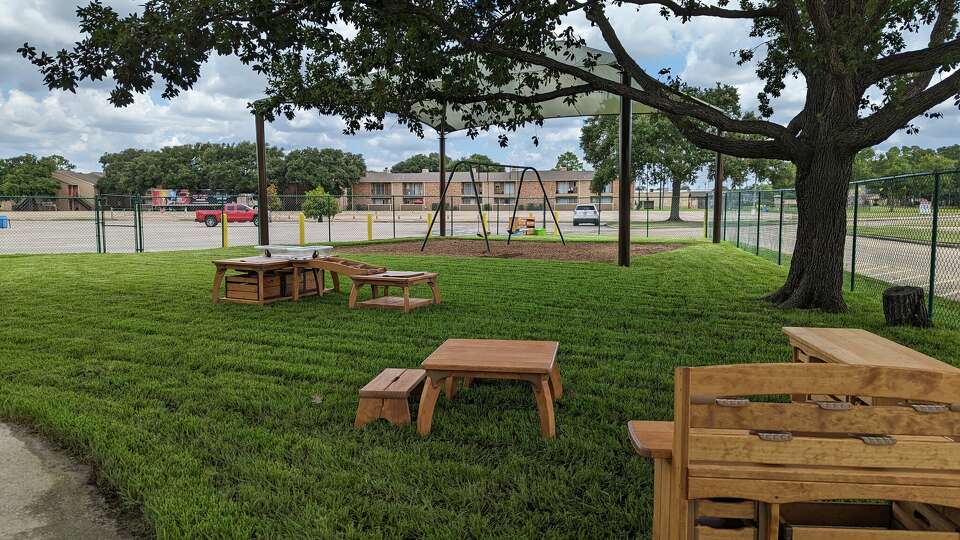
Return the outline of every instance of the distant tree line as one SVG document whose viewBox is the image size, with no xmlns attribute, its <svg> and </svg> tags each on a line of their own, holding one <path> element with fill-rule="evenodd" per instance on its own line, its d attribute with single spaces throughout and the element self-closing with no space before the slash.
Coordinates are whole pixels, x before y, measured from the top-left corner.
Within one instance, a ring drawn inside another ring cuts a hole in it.
<svg viewBox="0 0 960 540">
<path fill-rule="evenodd" d="M 233 144 L 203 143 L 165 147 L 159 150 L 126 149 L 120 152 L 106 154 L 99 159 L 103 167 L 104 176 L 99 183 L 100 193 L 132 194 L 143 193 L 152 188 L 188 189 L 192 191 L 213 190 L 235 193 L 256 192 L 258 180 L 255 143 L 242 142 Z M 280 148 L 267 146 L 267 178 L 283 194 L 288 185 L 297 184 L 303 192 L 319 187 L 334 195 L 340 195 L 358 181 L 367 171 L 363 156 L 335 149 L 304 148 L 285 152 Z"/>
<path fill-rule="evenodd" d="M 32 154 L 18 156 L 4 159 L 0 159 L 0 197 L 27 196 L 52 196 L 56 194 L 59 188 L 59 183 L 51 176 L 56 170 L 73 170 L 75 166 L 62 156 L 54 155 L 39 157 Z"/>
<path fill-rule="evenodd" d="M 421 153 L 413 155 L 397 163 L 390 167 L 390 172 L 397 173 L 418 173 L 426 170 L 430 172 L 439 172 L 439 153 L 435 153 L 423 154 Z M 457 159 L 446 156 L 445 165 L 445 170 L 449 171 L 461 161 L 468 161 L 483 164 L 476 167 L 480 172 L 504 172 L 504 167 L 498 164 L 491 158 L 483 154 L 476 153 L 469 156 Z"/>
</svg>

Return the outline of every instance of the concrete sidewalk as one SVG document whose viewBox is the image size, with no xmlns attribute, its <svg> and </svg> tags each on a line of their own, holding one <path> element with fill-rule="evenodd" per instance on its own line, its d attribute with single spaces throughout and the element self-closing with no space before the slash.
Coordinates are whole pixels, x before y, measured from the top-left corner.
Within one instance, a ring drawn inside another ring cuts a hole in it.
<svg viewBox="0 0 960 540">
<path fill-rule="evenodd" d="M 106 502 L 94 486 L 89 483 L 90 468 L 76 463 L 64 453 L 56 450 L 42 439 L 23 428 L 0 423 L 0 539 L 123 539 L 132 537 L 109 511 Z"/>
</svg>

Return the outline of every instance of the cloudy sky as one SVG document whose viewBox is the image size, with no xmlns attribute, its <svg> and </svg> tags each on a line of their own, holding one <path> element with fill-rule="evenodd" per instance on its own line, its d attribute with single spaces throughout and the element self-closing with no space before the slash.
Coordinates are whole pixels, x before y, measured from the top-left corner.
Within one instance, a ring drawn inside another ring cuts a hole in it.
<svg viewBox="0 0 960 540">
<path fill-rule="evenodd" d="M 233 57 L 219 57 L 207 65 L 196 88 L 169 102 L 154 94 L 141 96 L 133 106 L 116 110 L 106 101 L 110 83 L 85 83 L 76 94 L 47 91 L 35 69 L 15 53 L 25 41 L 47 51 L 69 46 L 81 37 L 76 27 L 75 6 L 79 0 L 3 0 L 0 4 L 0 140 L 0 157 L 23 154 L 63 154 L 82 170 L 99 170 L 99 156 L 129 147 L 148 148 L 205 141 L 230 142 L 254 139 L 253 121 L 245 105 L 263 94 L 263 81 Z M 761 85 L 751 69 L 737 67 L 731 53 L 741 47 L 757 45 L 748 37 L 749 22 L 699 19 L 687 24 L 663 21 L 652 7 L 638 13 L 633 8 L 611 9 L 611 18 L 629 50 L 652 73 L 666 66 L 690 83 L 708 86 L 720 80 L 739 87 L 745 110 L 756 109 L 756 95 Z M 268 127 L 268 142 L 286 149 L 308 146 L 333 147 L 363 154 L 370 169 L 379 171 L 414 153 L 436 151 L 436 134 L 428 128 L 422 140 L 411 134 L 403 126 L 387 124 L 387 130 L 347 137 L 339 119 L 304 113 L 292 122 L 280 120 Z M 553 165 L 558 154 L 570 150 L 577 151 L 581 119 L 556 119 L 511 135 L 509 148 L 499 148 L 495 131 L 471 140 L 461 133 L 448 137 L 448 152 L 454 156 L 485 153 L 502 162 L 533 165 L 544 169 Z M 895 144 L 944 145 L 957 143 L 960 115 L 949 103 L 940 107 L 946 118 L 938 120 L 919 120 L 920 135 L 898 134 L 880 148 Z M 791 85 L 776 104 L 778 120 L 791 117 L 801 106 L 804 90 L 802 80 Z M 580 17 L 569 21 L 584 32 L 590 45 L 605 48 L 598 33 Z M 105 0 L 123 13 L 135 9 L 140 0 Z M 539 137 L 540 145 L 534 145 L 531 136 Z"/>
</svg>

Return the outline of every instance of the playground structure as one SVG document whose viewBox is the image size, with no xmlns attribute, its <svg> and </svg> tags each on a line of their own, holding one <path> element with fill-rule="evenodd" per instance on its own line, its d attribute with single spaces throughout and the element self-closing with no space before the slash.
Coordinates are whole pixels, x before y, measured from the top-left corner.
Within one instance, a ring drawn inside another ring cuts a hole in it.
<svg viewBox="0 0 960 540">
<path fill-rule="evenodd" d="M 438 216 L 444 217 L 444 205 L 447 193 L 455 173 L 463 165 L 467 165 L 474 194 L 480 194 L 476 181 L 474 166 L 486 167 L 493 166 L 507 167 L 521 171 L 517 192 L 521 192 L 526 173 L 532 170 L 536 177 L 542 192 L 546 208 L 553 221 L 562 243 L 566 245 L 560 226 L 553 208 L 549 201 L 546 190 L 539 172 L 534 167 L 484 163 L 472 161 L 460 161 L 451 169 L 448 180 L 443 183 L 438 205 L 434 212 L 433 217 L 429 221 L 428 229 L 421 245 L 421 252 L 425 249 Z M 487 253 L 491 253 L 489 239 L 488 230 L 484 216 L 480 196 L 474 197 Z M 507 241 L 508 245 L 515 232 L 516 218 L 520 198 L 516 198 L 513 205 L 512 215 L 509 222 Z"/>
</svg>

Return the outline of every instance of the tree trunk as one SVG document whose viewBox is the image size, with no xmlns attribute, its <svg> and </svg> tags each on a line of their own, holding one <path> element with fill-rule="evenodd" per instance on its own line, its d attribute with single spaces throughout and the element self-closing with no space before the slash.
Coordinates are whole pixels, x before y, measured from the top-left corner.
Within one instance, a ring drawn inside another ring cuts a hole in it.
<svg viewBox="0 0 960 540">
<path fill-rule="evenodd" d="M 672 184 L 670 215 L 669 215 L 668 221 L 674 221 L 678 222 L 682 220 L 680 216 L 680 191 L 682 188 L 682 184 L 680 180 L 675 177 Z"/>
<path fill-rule="evenodd" d="M 821 147 L 813 152 L 810 161 L 797 164 L 796 190 L 798 209 L 798 224 L 792 262 L 785 285 L 765 298 L 784 308 L 818 308 L 830 312 L 844 312 L 847 308 L 842 296 L 844 247 L 846 232 L 846 211 L 849 181 L 852 177 L 854 154 L 845 155 L 830 147 Z"/>
</svg>

